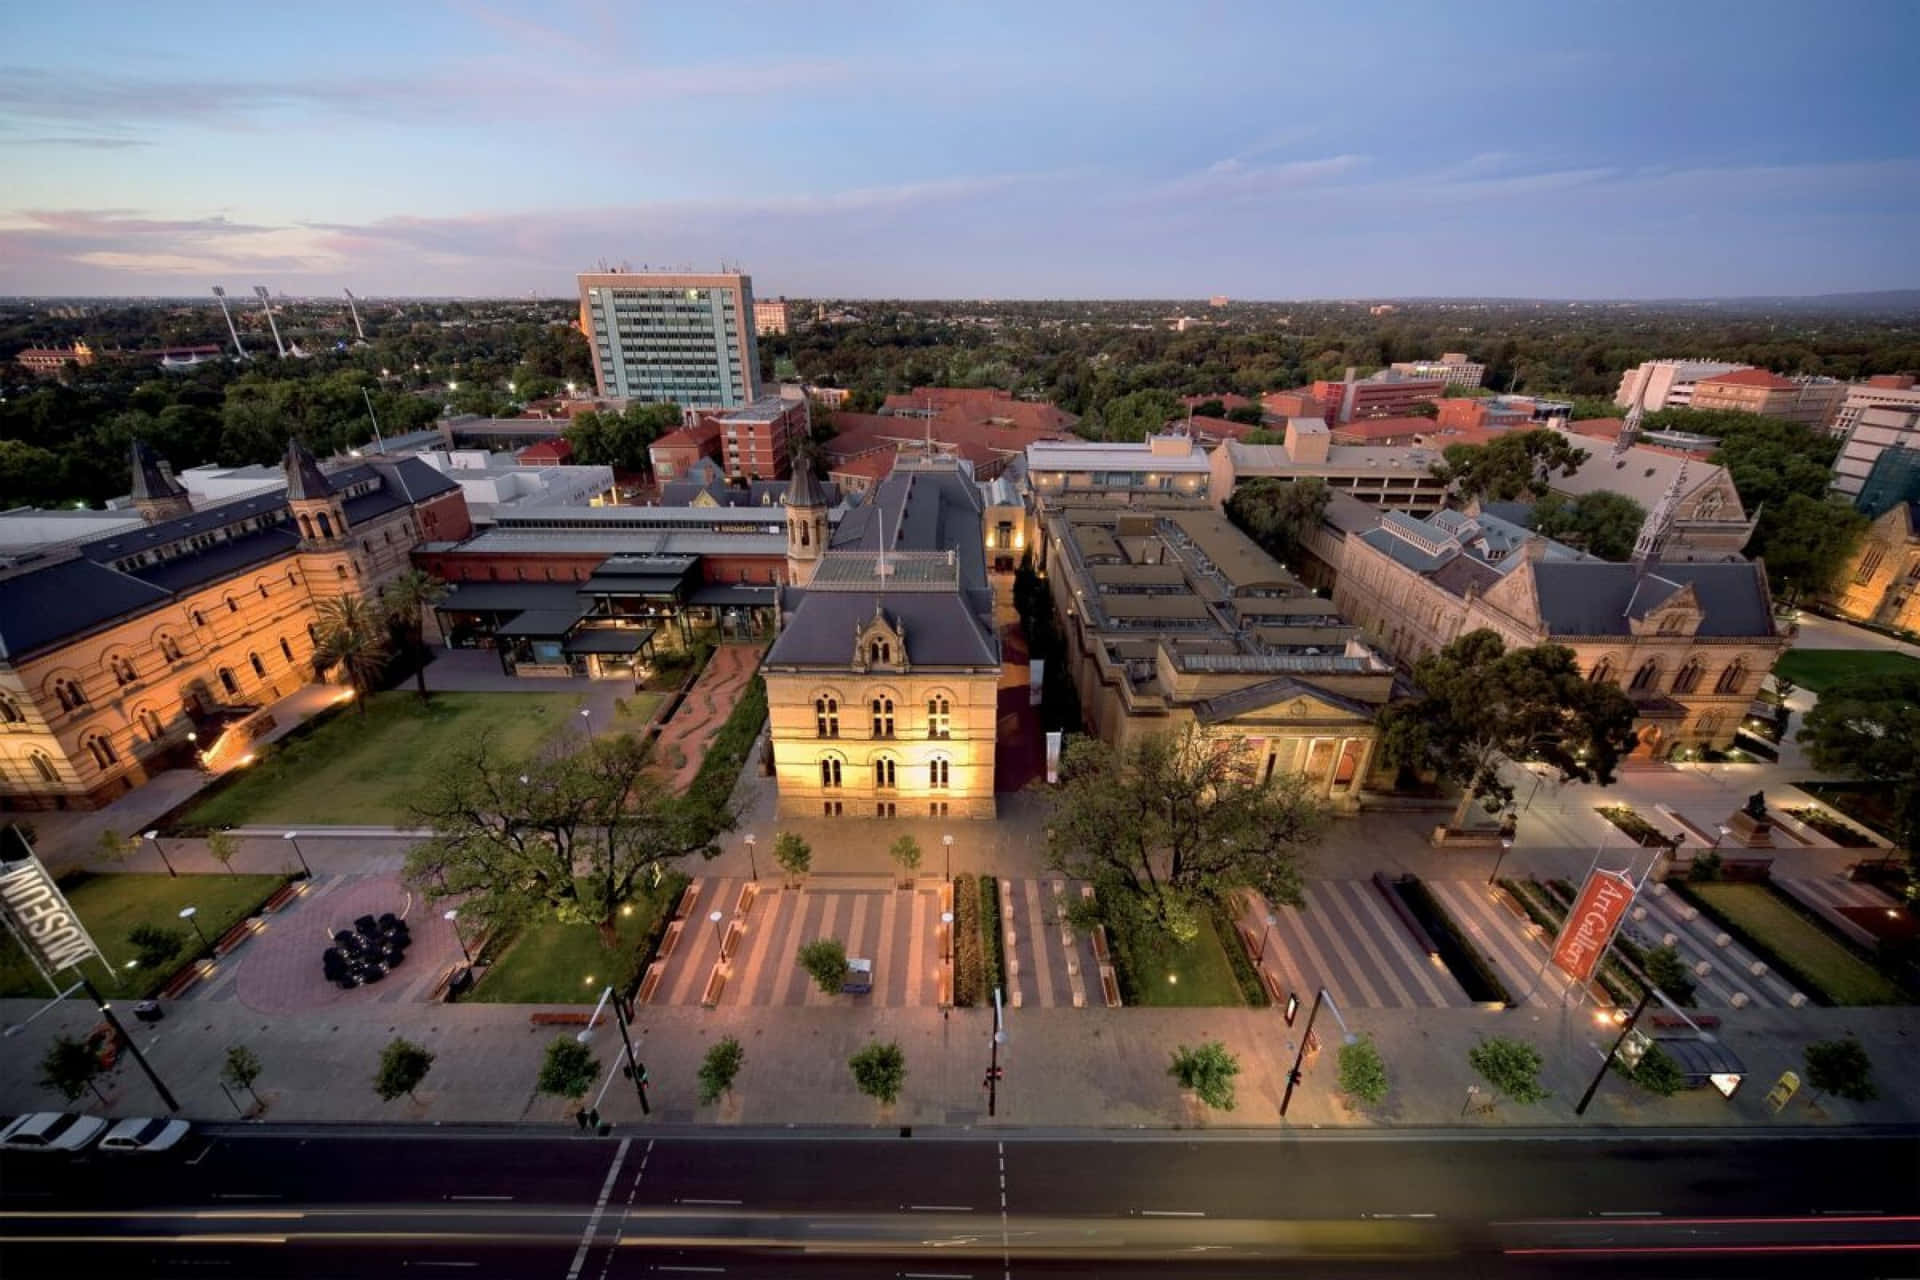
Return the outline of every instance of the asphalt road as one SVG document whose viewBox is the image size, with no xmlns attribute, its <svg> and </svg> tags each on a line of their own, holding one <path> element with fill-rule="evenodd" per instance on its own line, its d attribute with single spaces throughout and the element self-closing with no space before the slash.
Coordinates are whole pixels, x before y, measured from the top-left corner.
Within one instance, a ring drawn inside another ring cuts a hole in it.
<svg viewBox="0 0 1920 1280">
<path fill-rule="evenodd" d="M 448 1276 L 607 1280 L 611 1277 L 887 1276 L 917 1280 L 1053 1275 L 1521 1276 L 1587 1274 L 1718 1276 L 1920 1274 L 1920 1143 L 1912 1133 L 1834 1134 L 1468 1134 L 1256 1137 L 805 1134 L 643 1129 L 607 1136 L 231 1127 L 206 1127 L 168 1155 L 0 1156 L 0 1274 L 7 1276 Z"/>
</svg>

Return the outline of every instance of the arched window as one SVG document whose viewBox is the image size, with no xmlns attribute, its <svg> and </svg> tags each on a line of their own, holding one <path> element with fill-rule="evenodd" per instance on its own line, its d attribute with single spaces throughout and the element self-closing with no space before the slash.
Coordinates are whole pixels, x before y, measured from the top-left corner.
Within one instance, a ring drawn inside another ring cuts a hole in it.
<svg viewBox="0 0 1920 1280">
<path fill-rule="evenodd" d="M 1737 659 L 1723 670 L 1716 684 L 1715 692 L 1722 694 L 1737 694 L 1742 692 L 1747 676 L 1747 667 L 1744 659 Z"/>
<path fill-rule="evenodd" d="M 1590 683 L 1599 684 L 1609 682 L 1613 676 L 1613 663 L 1611 657 L 1603 656 L 1590 670 L 1588 677 Z"/>
<path fill-rule="evenodd" d="M 204 626 L 205 622 L 204 614 L 197 608 L 190 611 L 190 615 L 193 625 L 197 627 Z"/>
<path fill-rule="evenodd" d="M 268 588 L 264 582 L 260 582 L 257 586 L 258 593 L 261 599 L 265 600 L 269 598 Z"/>
<path fill-rule="evenodd" d="M 837 757 L 828 756 L 820 760 L 821 786 L 826 789 L 836 789 L 842 787 L 843 771 L 843 762 Z"/>
<path fill-rule="evenodd" d="M 1717 734 L 1720 717 L 1716 714 L 1709 714 L 1701 717 L 1696 724 L 1696 732 L 1702 739 L 1710 739 Z"/>
<path fill-rule="evenodd" d="M 1630 684 L 1630 689 L 1635 691 L 1644 690 L 1653 686 L 1657 679 L 1659 672 L 1659 665 L 1657 660 L 1649 659 L 1637 670 Z"/>
<path fill-rule="evenodd" d="M 332 523 L 327 513 L 321 511 L 316 518 L 321 539 L 330 539 L 334 536 Z"/>
<path fill-rule="evenodd" d="M 238 613 L 238 605 L 233 595 L 229 593 L 223 597 L 224 602 L 230 613 Z"/>
<path fill-rule="evenodd" d="M 289 642 L 285 637 L 281 637 L 278 642 L 281 651 L 285 660 L 290 664 L 295 661 L 293 651 Z"/>
<path fill-rule="evenodd" d="M 29 753 L 29 759 L 38 775 L 44 782 L 53 783 L 58 781 L 58 774 L 50 758 L 43 752 L 36 750 Z"/>
<path fill-rule="evenodd" d="M 12 699 L 0 694 L 0 723 L 23 723 L 25 718 L 18 706 Z"/>
<path fill-rule="evenodd" d="M 892 757 L 882 756 L 873 761 L 875 789 L 890 790 L 896 788 L 896 762 Z"/>
<path fill-rule="evenodd" d="M 1871 582 L 1883 563 L 1888 549 L 1884 542 L 1873 541 L 1862 555 L 1854 576 L 1855 584 L 1865 585 Z"/>
<path fill-rule="evenodd" d="M 337 579 L 345 581 L 349 575 L 345 564 L 338 564 L 335 566 Z M 494 572 L 490 569 L 490 573 Z"/>
<path fill-rule="evenodd" d="M 138 718 L 149 741 L 153 743 L 159 743 L 164 735 L 164 727 L 159 715 L 150 708 L 140 710 Z"/>
<path fill-rule="evenodd" d="M 257 652 L 249 652 L 248 659 L 256 677 L 264 679 L 266 675 L 265 666 Z"/>
<path fill-rule="evenodd" d="M 302 513 L 298 521 L 303 537 L 310 540 L 314 537 L 314 527 L 311 518 L 308 514 Z"/>
<path fill-rule="evenodd" d="M 871 700 L 872 736 L 876 738 L 893 738 L 895 730 L 893 700 L 889 697 L 877 697 Z"/>
<path fill-rule="evenodd" d="M 874 640 L 869 643 L 869 663 L 875 665 L 891 663 L 891 649 L 890 642 L 883 640 Z"/>
<path fill-rule="evenodd" d="M 829 696 L 822 696 L 815 699 L 816 727 L 816 736 L 822 738 L 837 738 L 839 734 L 839 724 L 837 698 Z"/>
<path fill-rule="evenodd" d="M 98 767 L 104 770 L 117 762 L 117 754 L 109 741 L 104 736 L 88 736 L 84 744 Z"/>
<path fill-rule="evenodd" d="M 76 682 L 66 677 L 54 681 L 53 690 L 63 711 L 77 710 L 88 702 L 83 688 Z"/>
<path fill-rule="evenodd" d="M 929 764 L 929 784 L 932 789 L 943 790 L 948 788 L 950 777 L 950 761 L 946 756 L 932 758 Z"/>
<path fill-rule="evenodd" d="M 811 546 L 810 531 L 810 525 L 806 522 L 801 522 L 799 526 L 799 534 L 800 544 L 803 548 Z"/>
<path fill-rule="evenodd" d="M 1685 623 L 1684 616 L 1677 614 L 1670 614 L 1662 618 L 1657 632 L 1662 635 L 1673 635 L 1682 633 Z"/>
<path fill-rule="evenodd" d="M 318 642 L 317 627 L 316 623 L 309 621 L 306 625 L 306 632 L 310 642 L 313 646 L 318 647 Z"/>
<path fill-rule="evenodd" d="M 123 686 L 136 682 L 138 678 L 137 670 L 130 659 L 123 655 L 116 655 L 109 663 L 117 684 Z"/>
<path fill-rule="evenodd" d="M 1673 679 L 1672 692 L 1676 694 L 1689 694 L 1694 692 L 1704 672 L 1703 665 L 1698 657 L 1690 657 Z"/>
<path fill-rule="evenodd" d="M 945 695 L 936 695 L 928 699 L 928 735 L 933 738 L 946 738 L 950 736 L 950 701 Z"/>
<path fill-rule="evenodd" d="M 221 667 L 218 672 L 219 678 L 226 693 L 230 696 L 237 695 L 240 690 L 231 668 Z"/>
<path fill-rule="evenodd" d="M 162 634 L 157 641 L 159 650 L 164 660 L 169 663 L 181 661 L 182 654 L 177 642 L 169 635 Z"/>
</svg>

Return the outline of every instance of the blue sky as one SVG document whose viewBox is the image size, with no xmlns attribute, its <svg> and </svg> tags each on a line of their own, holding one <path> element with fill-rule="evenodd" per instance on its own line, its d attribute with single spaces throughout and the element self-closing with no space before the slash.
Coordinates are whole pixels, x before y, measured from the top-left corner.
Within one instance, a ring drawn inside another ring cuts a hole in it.
<svg viewBox="0 0 1920 1280">
<path fill-rule="evenodd" d="M 594 262 L 747 266 L 762 296 L 1051 297 L 1328 297 L 1456 294 L 1598 297 L 1807 293 L 1920 286 L 1920 131 L 1910 67 L 1920 8 L 1907 0 L 1780 3 L 1375 2 L 1227 4 L 658 4 L 412 0 L 296 6 L 249 3 L 9 6 L 0 59 L 0 293 L 195 293 L 262 283 L 290 293 L 564 294 Z"/>
</svg>

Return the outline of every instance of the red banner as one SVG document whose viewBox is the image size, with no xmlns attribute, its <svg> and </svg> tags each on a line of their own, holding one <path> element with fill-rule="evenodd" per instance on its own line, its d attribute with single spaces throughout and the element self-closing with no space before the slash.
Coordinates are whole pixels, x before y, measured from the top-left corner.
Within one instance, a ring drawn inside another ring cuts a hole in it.
<svg viewBox="0 0 1920 1280">
<path fill-rule="evenodd" d="M 1584 885 L 1553 949 L 1552 960 L 1555 966 L 1580 983 L 1589 981 L 1635 895 L 1633 883 L 1617 871 L 1594 870 Z"/>
</svg>

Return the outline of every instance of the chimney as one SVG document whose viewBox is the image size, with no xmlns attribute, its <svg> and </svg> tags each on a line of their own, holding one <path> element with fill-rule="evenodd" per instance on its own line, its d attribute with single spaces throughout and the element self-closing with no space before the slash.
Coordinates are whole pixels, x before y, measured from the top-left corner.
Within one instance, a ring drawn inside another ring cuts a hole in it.
<svg viewBox="0 0 1920 1280">
<path fill-rule="evenodd" d="M 1537 562 L 1544 558 L 1548 545 L 1547 539 L 1537 534 L 1533 534 L 1528 537 L 1523 545 L 1523 554 L 1526 560 L 1533 562 Z"/>
</svg>

